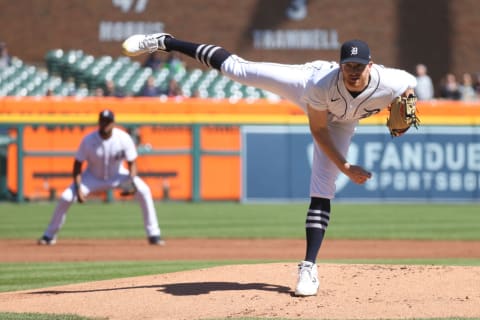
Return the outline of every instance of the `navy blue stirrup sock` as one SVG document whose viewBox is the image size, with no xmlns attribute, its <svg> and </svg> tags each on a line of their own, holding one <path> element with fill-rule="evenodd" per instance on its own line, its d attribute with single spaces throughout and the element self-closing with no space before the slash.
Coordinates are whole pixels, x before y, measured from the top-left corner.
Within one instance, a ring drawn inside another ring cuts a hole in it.
<svg viewBox="0 0 480 320">
<path fill-rule="evenodd" d="M 330 219 L 330 199 L 312 197 L 308 211 L 305 225 L 306 231 L 306 250 L 305 261 L 309 261 L 315 263 L 319 251 Z"/>
<path fill-rule="evenodd" d="M 198 44 L 184 41 L 173 38 L 166 38 L 164 41 L 165 46 L 169 51 L 172 50 L 177 51 L 197 60 L 199 62 L 209 67 L 221 70 L 221 66 L 224 61 L 232 54 L 224 49 L 218 46 L 212 45 Z"/>
</svg>

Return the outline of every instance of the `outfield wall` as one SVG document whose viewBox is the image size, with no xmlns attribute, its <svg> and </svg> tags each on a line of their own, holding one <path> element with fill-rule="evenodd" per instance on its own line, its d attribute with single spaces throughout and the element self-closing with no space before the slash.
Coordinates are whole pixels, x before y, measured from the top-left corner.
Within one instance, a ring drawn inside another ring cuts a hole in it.
<svg viewBox="0 0 480 320">
<path fill-rule="evenodd" d="M 70 177 L 38 178 L 38 173 L 71 173 L 74 153 L 83 135 L 96 128 L 97 114 L 105 107 L 115 111 L 118 125 L 130 131 L 137 141 L 140 153 L 139 170 L 146 173 L 175 172 L 175 177 L 145 177 L 156 199 L 191 200 L 279 201 L 306 200 L 308 193 L 312 142 L 308 129 L 306 117 L 299 108 L 285 101 L 276 102 L 260 101 L 212 101 L 196 99 L 164 100 L 145 98 L 106 99 L 6 98 L 0 100 L 0 124 L 16 142 L 8 145 L 6 187 L 23 198 L 42 199 L 58 195 L 71 181 Z M 437 101 L 417 104 L 422 124 L 418 131 L 412 129 L 404 137 L 391 139 L 385 126 L 386 112 L 363 120 L 353 141 L 349 156 L 351 162 L 363 165 L 374 173 L 374 179 L 364 186 L 358 186 L 340 176 L 337 186 L 339 200 L 385 200 L 408 199 L 423 201 L 450 200 L 475 201 L 480 197 L 480 105 Z M 112 197 L 119 198 L 118 191 Z"/>
<path fill-rule="evenodd" d="M 336 199 L 346 201 L 459 201 L 477 201 L 480 197 L 480 128 L 469 126 L 422 126 L 417 130 L 413 130 L 402 137 L 394 139 L 385 134 L 385 127 L 364 125 L 359 127 L 352 141 L 347 159 L 351 163 L 358 164 L 372 172 L 372 178 L 363 185 L 358 185 L 352 182 L 344 175 L 340 175 L 336 183 Z M 309 192 L 310 173 L 313 157 L 313 142 L 307 126 L 296 127 L 288 126 L 244 126 L 243 131 L 242 169 L 244 185 L 241 199 L 246 202 L 259 201 L 304 201 Z M 262 146 L 267 143 L 271 144 L 267 150 Z"/>
</svg>

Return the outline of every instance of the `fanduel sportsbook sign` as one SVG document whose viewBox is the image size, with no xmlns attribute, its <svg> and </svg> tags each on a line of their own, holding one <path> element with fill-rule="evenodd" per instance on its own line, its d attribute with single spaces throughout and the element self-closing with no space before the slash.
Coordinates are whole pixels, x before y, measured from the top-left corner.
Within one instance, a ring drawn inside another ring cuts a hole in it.
<svg viewBox="0 0 480 320">
<path fill-rule="evenodd" d="M 352 163 L 359 163 L 372 172 L 374 176 L 363 186 L 357 189 L 350 183 L 345 183 L 341 177 L 338 180 L 339 197 L 367 198 L 385 198 L 389 199 L 402 198 L 441 200 L 479 200 L 480 180 L 480 140 L 479 129 L 472 127 L 431 127 L 423 126 L 417 132 L 413 129 L 407 134 L 399 138 L 387 139 L 377 131 L 384 128 L 372 127 L 360 127 L 358 133 L 354 138 L 348 157 Z"/>
<path fill-rule="evenodd" d="M 478 201 L 480 197 L 480 129 L 473 127 L 422 126 L 419 130 L 412 129 L 404 136 L 393 139 L 389 136 L 385 128 L 380 126 L 360 126 L 352 141 L 348 156 L 348 161 L 362 166 L 373 173 L 373 177 L 364 185 L 357 185 L 341 174 L 337 180 L 337 199 L 348 200 L 384 200 L 407 199 L 423 201 L 442 201 L 449 200 Z M 245 128 L 245 141 L 246 153 L 244 169 L 246 169 L 244 195 L 245 200 L 294 200 L 308 197 L 309 178 L 313 151 L 313 143 L 307 127 L 275 127 L 269 128 L 252 127 L 253 131 Z M 267 170 L 261 167 L 264 159 L 273 159 L 267 154 L 271 148 L 277 154 L 286 157 Z M 257 138 L 264 142 L 270 139 L 269 148 L 250 148 Z M 258 180 L 268 181 L 268 190 L 259 190 Z M 284 186 L 293 184 L 294 188 Z"/>
</svg>

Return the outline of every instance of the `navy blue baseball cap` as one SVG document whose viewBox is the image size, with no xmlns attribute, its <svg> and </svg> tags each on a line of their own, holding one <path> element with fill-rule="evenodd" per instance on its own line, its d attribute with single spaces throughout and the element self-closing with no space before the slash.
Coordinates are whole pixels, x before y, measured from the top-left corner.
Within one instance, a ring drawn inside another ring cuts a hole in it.
<svg viewBox="0 0 480 320">
<path fill-rule="evenodd" d="M 115 118 L 114 113 L 110 110 L 108 109 L 104 109 L 106 110 L 101 111 L 99 115 L 99 121 L 106 120 L 112 121 L 113 122 Z"/>
<path fill-rule="evenodd" d="M 351 62 L 363 64 L 368 64 L 371 60 L 370 50 L 367 44 L 360 40 L 351 40 L 342 44 L 341 49 L 340 64 Z"/>
</svg>

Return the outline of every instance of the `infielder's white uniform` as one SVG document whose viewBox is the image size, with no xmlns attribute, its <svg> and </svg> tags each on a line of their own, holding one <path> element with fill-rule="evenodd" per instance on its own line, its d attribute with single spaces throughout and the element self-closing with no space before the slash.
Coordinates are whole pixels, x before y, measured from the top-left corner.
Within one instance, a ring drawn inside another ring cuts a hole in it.
<svg viewBox="0 0 480 320">
<path fill-rule="evenodd" d="M 359 119 L 375 114 L 385 108 L 398 96 L 404 93 L 407 88 L 416 86 L 416 80 L 414 76 L 402 70 L 389 68 L 374 64 L 371 72 L 369 85 L 361 94 L 354 98 L 345 87 L 338 63 L 325 61 L 316 61 L 300 65 L 290 65 L 247 61 L 235 55 L 232 55 L 222 63 L 222 73 L 226 76 L 243 84 L 264 89 L 279 95 L 291 101 L 299 106 L 306 112 L 308 103 L 314 109 L 329 111 L 329 129 L 333 142 L 341 153 L 346 156 L 350 142 Z M 335 196 L 335 180 L 340 171 L 315 143 L 310 190 L 310 196 L 331 199 Z"/>
<path fill-rule="evenodd" d="M 113 128 L 111 137 L 104 140 L 97 130 L 84 137 L 74 158 L 80 162 L 87 161 L 88 165 L 86 169 L 82 174 L 81 190 L 85 196 L 92 192 L 103 191 L 119 187 L 124 183 L 128 183 L 130 180 L 129 172 L 123 165 L 123 161 L 134 161 L 137 157 L 137 150 L 131 137 L 124 131 L 117 128 Z M 160 236 L 160 230 L 154 205 L 150 189 L 144 181 L 138 176 L 134 178 L 134 183 L 137 189 L 135 197 L 140 203 L 143 214 L 144 225 L 147 236 Z M 50 223 L 44 235 L 50 238 L 55 238 L 58 231 L 65 222 L 67 210 L 76 199 L 75 186 L 73 182 L 62 194 L 54 212 Z"/>
</svg>

